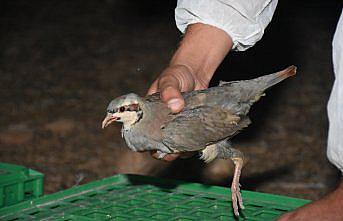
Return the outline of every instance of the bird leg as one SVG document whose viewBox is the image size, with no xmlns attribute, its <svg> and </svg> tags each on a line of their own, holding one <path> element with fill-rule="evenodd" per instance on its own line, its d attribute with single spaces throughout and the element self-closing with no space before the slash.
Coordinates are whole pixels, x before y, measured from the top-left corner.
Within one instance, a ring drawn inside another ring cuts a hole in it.
<svg viewBox="0 0 343 221">
<path fill-rule="evenodd" d="M 236 216 L 239 216 L 239 207 L 240 209 L 244 209 L 244 207 L 242 197 L 240 191 L 240 185 L 239 181 L 243 164 L 243 154 L 239 151 L 235 149 L 231 148 L 233 151 L 233 155 L 231 158 L 231 159 L 234 163 L 235 166 L 233 180 L 231 186 L 232 197 L 232 201 L 234 212 Z"/>
<path fill-rule="evenodd" d="M 230 143 L 225 140 L 218 143 L 210 145 L 203 151 L 204 156 L 203 157 L 204 160 L 208 162 L 209 161 L 208 159 L 219 158 L 223 159 L 227 159 L 230 158 L 233 162 L 235 166 L 233 178 L 231 186 L 232 200 L 232 204 L 235 216 L 239 216 L 239 209 L 244 209 L 244 207 L 242 197 L 240 191 L 240 185 L 239 181 L 241 173 L 242 167 L 243 169 L 244 156 L 242 152 L 236 149 L 232 148 Z M 210 155 L 216 155 L 216 157 L 208 157 Z M 207 156 L 208 160 L 204 157 Z M 206 152 L 211 152 L 211 154 L 210 154 Z"/>
</svg>

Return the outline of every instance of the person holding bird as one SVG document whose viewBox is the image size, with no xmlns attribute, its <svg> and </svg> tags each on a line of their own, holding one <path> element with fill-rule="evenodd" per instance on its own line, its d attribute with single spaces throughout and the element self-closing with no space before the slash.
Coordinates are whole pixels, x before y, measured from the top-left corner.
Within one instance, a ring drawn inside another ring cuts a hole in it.
<svg viewBox="0 0 343 221">
<path fill-rule="evenodd" d="M 180 111 L 186 106 L 180 92 L 187 91 L 206 89 L 216 69 L 231 50 L 243 51 L 251 47 L 262 38 L 264 30 L 271 20 L 277 5 L 277 0 L 247 0 L 243 1 L 233 0 L 178 0 L 175 15 L 176 24 L 178 28 L 184 35 L 179 47 L 172 57 L 169 65 L 154 82 L 149 89 L 148 94 L 159 92 L 161 98 L 175 114 Z M 327 151 L 328 158 L 339 170 L 343 172 L 343 138 L 342 134 L 343 128 L 343 15 L 341 14 L 337 25 L 333 43 L 333 68 L 335 76 L 335 80 L 328 104 L 329 129 Z M 340 206 L 343 201 L 343 181 L 337 189 L 320 199 L 304 206 L 279 218 L 280 221 L 321 220 L 343 220 L 343 213 Z M 167 154 L 163 159 L 167 161 L 175 160 L 181 154 Z M 158 153 L 154 152 L 153 156 L 158 158 Z"/>
<path fill-rule="evenodd" d="M 134 94 L 125 95 L 114 100 L 108 105 L 107 114 L 101 126 L 105 127 L 116 120 L 123 123 L 122 133 L 130 149 L 136 151 L 151 151 L 153 157 L 168 161 L 172 161 L 181 156 L 196 152 L 201 152 L 201 158 L 208 162 L 216 158 L 231 158 L 235 164 L 235 171 L 232 186 L 232 198 L 235 215 L 239 216 L 239 210 L 244 208 L 242 199 L 239 190 L 239 179 L 240 171 L 243 165 L 243 156 L 241 152 L 233 148 L 227 141 L 250 123 L 247 115 L 251 105 L 264 95 L 264 90 L 290 76 L 295 74 L 296 68 L 292 66 L 280 72 L 255 79 L 244 81 L 222 83 L 217 87 L 207 89 L 214 73 L 223 60 L 231 50 L 243 51 L 251 47 L 262 38 L 265 29 L 271 20 L 277 5 L 277 0 L 178 0 L 177 6 L 175 10 L 175 18 L 177 27 L 184 35 L 179 47 L 174 54 L 169 65 L 151 85 L 146 98 L 141 98 Z M 333 42 L 333 56 L 334 72 L 336 77 L 328 105 L 329 129 L 327 155 L 331 162 L 343 172 L 343 53 L 343 15 L 340 16 Z M 343 220 L 343 213 L 340 208 L 343 200 L 343 181 L 336 190 L 321 199 L 308 204 L 280 217 L 279 221 L 322 220 Z"/>
</svg>

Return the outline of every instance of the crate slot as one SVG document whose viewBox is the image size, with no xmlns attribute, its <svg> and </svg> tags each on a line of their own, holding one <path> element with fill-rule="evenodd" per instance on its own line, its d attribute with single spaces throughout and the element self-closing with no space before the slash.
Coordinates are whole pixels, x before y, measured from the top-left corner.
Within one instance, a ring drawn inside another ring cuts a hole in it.
<svg viewBox="0 0 343 221">
<path fill-rule="evenodd" d="M 38 214 L 39 213 L 41 212 L 38 210 L 33 212 L 31 212 L 27 214 L 33 216 Z"/>
<path fill-rule="evenodd" d="M 15 218 L 7 220 L 8 221 L 17 221 L 21 219 L 19 218 Z"/>
<path fill-rule="evenodd" d="M 174 220 L 186 221 L 211 220 L 234 220 L 231 200 L 228 196 L 229 188 L 202 185 L 189 183 L 185 184 L 181 184 L 175 183 L 176 189 L 161 189 L 160 184 L 164 182 L 171 185 L 174 181 L 165 181 L 155 178 L 144 177 L 135 175 L 118 175 L 79 186 L 53 194 L 47 195 L 36 199 L 32 199 L 32 204 L 23 202 L 13 206 L 9 209 L 5 208 L 0 209 L 0 220 L 9 221 L 34 220 L 82 221 L 90 221 L 113 220 L 117 221 L 138 220 Z M 242 219 L 238 220 L 253 220 L 258 221 L 273 220 L 283 213 L 292 210 L 309 202 L 304 200 L 246 191 L 242 191 L 243 199 L 245 202 L 246 210 L 241 211 Z"/>
<path fill-rule="evenodd" d="M 58 205 L 51 206 L 50 209 L 56 209 L 62 206 L 60 205 L 56 204 Z"/>
</svg>

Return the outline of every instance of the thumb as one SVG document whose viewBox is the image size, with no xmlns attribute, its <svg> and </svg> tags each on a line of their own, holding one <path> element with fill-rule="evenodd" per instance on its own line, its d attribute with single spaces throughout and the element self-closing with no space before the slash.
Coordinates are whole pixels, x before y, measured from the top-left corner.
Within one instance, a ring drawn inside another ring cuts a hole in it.
<svg viewBox="0 0 343 221">
<path fill-rule="evenodd" d="M 160 93 L 162 101 L 166 103 L 173 113 L 177 113 L 181 111 L 183 108 L 185 104 L 184 100 L 181 94 L 180 89 L 179 81 L 172 75 L 167 75 L 160 79 L 159 84 Z"/>
<path fill-rule="evenodd" d="M 150 87 L 148 91 L 147 95 L 151 95 L 157 92 L 158 92 L 158 80 L 155 80 L 151 86 Z"/>
</svg>

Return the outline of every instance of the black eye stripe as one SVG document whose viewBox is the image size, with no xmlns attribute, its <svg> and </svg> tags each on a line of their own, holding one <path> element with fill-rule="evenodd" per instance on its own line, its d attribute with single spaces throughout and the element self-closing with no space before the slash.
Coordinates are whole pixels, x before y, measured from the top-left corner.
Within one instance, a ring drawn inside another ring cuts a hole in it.
<svg viewBox="0 0 343 221">
<path fill-rule="evenodd" d="M 117 109 L 112 109 L 114 110 L 108 109 L 107 111 L 108 113 L 112 113 L 112 114 L 117 112 Z"/>
<path fill-rule="evenodd" d="M 113 110 L 109 109 L 107 111 L 108 113 L 112 113 L 112 114 L 117 112 L 132 111 L 140 111 L 140 108 L 138 104 L 131 104 L 133 105 L 128 105 L 122 106 L 118 108 L 112 109 Z"/>
</svg>

